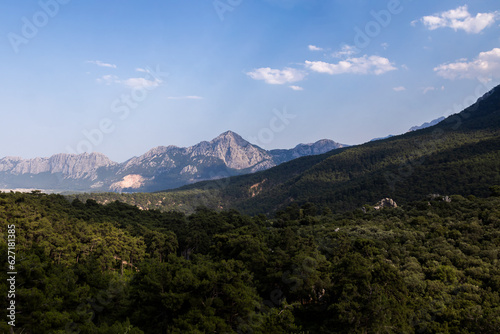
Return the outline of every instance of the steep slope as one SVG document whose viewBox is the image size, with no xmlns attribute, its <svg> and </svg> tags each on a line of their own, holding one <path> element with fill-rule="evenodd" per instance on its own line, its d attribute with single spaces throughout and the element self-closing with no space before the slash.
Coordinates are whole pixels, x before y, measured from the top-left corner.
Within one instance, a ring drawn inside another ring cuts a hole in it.
<svg viewBox="0 0 500 334">
<path fill-rule="evenodd" d="M 144 207 L 189 210 L 200 204 L 221 208 L 235 208 L 251 214 L 266 213 L 293 203 L 303 204 L 308 201 L 337 210 L 358 208 L 367 203 L 374 203 L 382 198 L 390 197 L 402 204 L 432 194 L 458 194 L 483 196 L 489 194 L 489 187 L 500 183 L 500 88 L 497 87 L 459 114 L 453 115 L 434 126 L 390 138 L 353 147 L 338 149 L 322 155 L 297 159 L 262 172 L 213 182 L 204 182 L 184 187 L 171 192 L 154 195 L 162 199 Z M 126 196 L 120 200 L 130 201 Z"/>
<path fill-rule="evenodd" d="M 336 209 L 352 209 L 366 203 L 373 203 L 381 198 L 391 197 L 400 202 L 407 202 L 432 193 L 446 194 L 450 193 L 486 195 L 491 185 L 500 184 L 500 89 L 498 88 L 487 94 L 475 104 L 459 114 L 450 117 L 435 126 L 377 142 L 370 143 L 345 150 L 334 151 L 331 155 L 299 176 L 284 183 L 264 186 L 259 196 L 246 199 L 242 197 L 235 204 L 246 211 L 264 204 L 266 211 L 272 210 L 272 206 L 265 204 L 271 202 L 275 205 L 286 205 L 295 201 L 300 203 L 310 201 Z M 277 168 L 286 168 L 285 164 Z"/>
<path fill-rule="evenodd" d="M 275 205 L 286 205 L 295 201 L 300 203 L 310 201 L 336 209 L 352 209 L 366 203 L 373 203 L 382 198 L 391 197 L 402 203 L 420 198 L 431 193 L 450 194 L 448 193 L 487 195 L 490 185 L 500 184 L 500 89 L 496 88 L 475 104 L 459 114 L 450 117 L 435 126 L 377 142 L 370 143 L 345 150 L 332 152 L 330 156 L 290 181 L 272 186 L 264 186 L 259 196 L 246 199 L 242 198 L 234 204 L 246 211 L 264 204 L 266 211 L 272 210 L 272 206 L 265 204 L 271 202 Z"/>
</svg>

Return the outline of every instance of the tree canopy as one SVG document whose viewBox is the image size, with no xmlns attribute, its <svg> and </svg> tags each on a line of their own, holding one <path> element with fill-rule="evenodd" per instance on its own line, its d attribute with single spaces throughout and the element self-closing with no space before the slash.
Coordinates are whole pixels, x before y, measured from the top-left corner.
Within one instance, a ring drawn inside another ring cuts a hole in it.
<svg viewBox="0 0 500 334">
<path fill-rule="evenodd" d="M 262 216 L 249 217 L 233 210 L 218 212 L 201 207 L 189 215 L 176 212 L 144 211 L 130 205 L 117 202 L 101 205 L 92 200 L 70 202 L 60 195 L 0 193 L 1 256 L 7 259 L 7 226 L 16 225 L 16 333 L 34 334 L 55 333 L 409 333 L 498 333 L 500 329 L 500 268 L 498 264 L 500 244 L 500 198 L 496 187 L 492 187 L 490 198 L 452 196 L 447 200 L 441 196 L 426 197 L 399 207 L 376 210 L 368 205 L 362 209 L 334 214 L 311 203 L 300 206 L 294 205 L 269 218 Z M 2 318 L 0 325 L 1 332 L 9 332 L 7 321 Z M 1 284 L 1 294 L 7 296 L 7 285 Z M 0 275 L 4 283 L 7 279 L 5 269 Z M 2 308 L 8 307 L 3 297 Z"/>
</svg>

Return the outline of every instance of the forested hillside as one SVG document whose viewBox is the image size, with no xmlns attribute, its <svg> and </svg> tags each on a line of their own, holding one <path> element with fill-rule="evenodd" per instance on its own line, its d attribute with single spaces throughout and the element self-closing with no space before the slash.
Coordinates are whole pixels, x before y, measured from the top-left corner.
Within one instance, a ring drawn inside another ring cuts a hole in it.
<svg viewBox="0 0 500 334">
<path fill-rule="evenodd" d="M 118 202 L 101 205 L 92 200 L 69 202 L 60 195 L 0 193 L 1 257 L 7 258 L 6 234 L 16 226 L 16 333 L 31 334 L 60 333 L 371 333 L 500 333 L 500 186 L 489 189 L 489 197 L 461 196 L 422 198 L 397 208 L 377 210 L 367 205 L 361 209 L 337 214 L 308 202 L 299 207 L 296 203 L 269 219 L 262 215 L 251 217 L 232 211 L 218 212 L 199 207 L 192 215 L 172 212 L 146 211 Z M 7 333 L 9 328 L 5 316 L 0 323 L 0 331 Z M 2 283 L 1 294 L 6 297 L 8 287 Z M 4 267 L 0 275 L 3 282 L 8 278 Z M 5 310 L 8 302 L 2 297 L 1 307 Z"/>
<path fill-rule="evenodd" d="M 319 156 L 300 158 L 263 172 L 220 180 L 202 182 L 171 191 L 153 194 L 89 194 L 77 196 L 82 200 L 92 198 L 102 203 L 118 200 L 144 208 L 190 212 L 198 205 L 205 205 L 215 209 L 235 209 L 248 214 L 272 213 L 295 202 L 300 205 L 310 201 L 321 207 L 327 207 L 335 212 L 355 209 L 366 203 L 374 203 L 381 198 L 390 197 L 401 203 L 408 203 L 433 193 L 487 196 L 489 184 L 500 184 L 500 88 L 496 87 L 463 112 L 451 116 L 435 126 L 382 140 L 353 147 L 338 149 Z"/>
</svg>

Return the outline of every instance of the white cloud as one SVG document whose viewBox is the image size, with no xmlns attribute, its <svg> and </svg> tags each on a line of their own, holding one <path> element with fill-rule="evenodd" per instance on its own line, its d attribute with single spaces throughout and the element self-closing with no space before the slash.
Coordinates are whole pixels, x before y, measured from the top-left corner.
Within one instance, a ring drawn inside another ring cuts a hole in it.
<svg viewBox="0 0 500 334">
<path fill-rule="evenodd" d="M 303 71 L 291 68 L 286 68 L 282 70 L 268 68 L 259 68 L 247 73 L 246 74 L 255 80 L 263 80 L 269 84 L 283 84 L 297 82 L 303 80 L 307 74 Z"/>
<path fill-rule="evenodd" d="M 478 79 L 484 82 L 492 81 L 492 78 L 500 79 L 500 48 L 495 48 L 490 51 L 480 53 L 476 59 L 469 61 L 465 59 L 458 60 L 457 62 L 440 65 L 433 69 L 441 77 L 452 80 L 457 79 Z"/>
<path fill-rule="evenodd" d="M 310 51 L 323 51 L 323 48 L 315 46 L 316 45 L 309 45 L 308 48 Z"/>
<path fill-rule="evenodd" d="M 120 80 L 117 76 L 113 75 L 105 75 L 95 80 L 99 83 L 107 85 L 116 84 L 122 84 L 127 86 L 133 89 L 139 89 L 144 88 L 149 89 L 158 87 L 162 82 L 160 79 L 149 80 L 145 78 L 129 78 L 124 80 Z"/>
<path fill-rule="evenodd" d="M 121 81 L 121 83 L 133 89 L 137 89 L 146 88 L 146 89 L 151 88 L 155 88 L 159 86 L 162 81 L 157 79 L 153 80 L 149 80 L 144 78 L 130 78 L 125 80 Z"/>
<path fill-rule="evenodd" d="M 497 11 L 489 13 L 478 13 L 475 17 L 470 14 L 468 10 L 468 6 L 464 5 L 452 10 L 447 11 L 429 16 L 425 16 L 419 20 L 430 30 L 434 30 L 439 28 L 448 27 L 453 29 L 456 31 L 460 29 L 465 31 L 468 33 L 479 33 L 486 28 L 494 24 L 496 20 L 500 19 L 500 12 Z M 412 25 L 415 25 L 416 21 L 412 21 Z"/>
<path fill-rule="evenodd" d="M 397 92 L 405 91 L 407 89 L 403 86 L 397 86 L 399 87 L 394 87 L 393 90 Z"/>
<path fill-rule="evenodd" d="M 294 85 L 290 85 L 292 86 L 288 86 L 293 90 L 298 91 L 302 91 L 303 89 L 303 87 Z"/>
<path fill-rule="evenodd" d="M 202 100 L 203 98 L 204 97 L 196 96 L 169 96 L 171 97 L 167 97 L 167 99 L 172 100 Z"/>
<path fill-rule="evenodd" d="M 340 51 L 338 51 L 332 54 L 333 57 L 338 58 L 342 58 L 349 57 L 355 54 L 359 53 L 359 48 L 358 50 L 355 46 L 349 45 L 343 45 Z"/>
<path fill-rule="evenodd" d="M 92 60 L 94 61 L 86 61 L 86 63 L 88 63 L 96 65 L 102 67 L 112 68 L 116 69 L 118 67 L 115 64 L 105 63 L 101 61 L 97 60 Z"/>
<path fill-rule="evenodd" d="M 334 64 L 328 63 L 321 61 L 306 61 L 306 67 L 316 72 L 334 75 L 347 73 L 356 74 L 372 74 L 379 75 L 396 69 L 388 59 L 378 56 L 368 56 L 367 55 L 357 58 L 349 58 Z"/>
<path fill-rule="evenodd" d="M 99 83 L 108 85 L 115 84 L 119 84 L 124 85 L 133 89 L 143 89 L 141 88 L 150 89 L 155 88 L 159 86 L 163 81 L 156 76 L 156 73 L 149 69 L 136 68 L 136 72 L 146 73 L 145 77 L 131 77 L 127 79 L 121 79 L 115 75 L 105 75 L 95 80 Z"/>
<path fill-rule="evenodd" d="M 389 43 L 382 43 L 381 45 L 384 50 L 385 50 L 389 47 Z"/>
<path fill-rule="evenodd" d="M 95 80 L 99 83 L 103 84 L 110 85 L 113 83 L 118 83 L 120 82 L 117 76 L 113 75 L 105 75 Z"/>
</svg>

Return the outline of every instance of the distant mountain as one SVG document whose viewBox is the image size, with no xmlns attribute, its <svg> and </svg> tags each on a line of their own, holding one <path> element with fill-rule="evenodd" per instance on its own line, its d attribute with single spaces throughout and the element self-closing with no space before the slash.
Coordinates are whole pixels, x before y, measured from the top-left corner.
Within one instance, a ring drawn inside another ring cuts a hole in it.
<svg viewBox="0 0 500 334">
<path fill-rule="evenodd" d="M 258 173 L 234 177 L 226 180 L 200 182 L 167 192 L 150 194 L 143 198 L 121 195 L 112 198 L 145 208 L 190 211 L 199 205 L 228 209 L 233 208 L 248 214 L 269 213 L 295 203 L 300 206 L 307 202 L 335 211 L 359 208 L 365 204 L 374 204 L 381 199 L 390 198 L 403 205 L 408 202 L 421 199 L 430 194 L 457 194 L 481 196 L 488 196 L 490 186 L 500 185 L 500 86 L 486 94 L 474 104 L 460 113 L 451 116 L 433 126 L 386 139 L 331 151 L 324 154 L 299 158 Z M 110 195 L 100 194 L 93 197 L 102 202 L 110 200 Z"/>
<path fill-rule="evenodd" d="M 436 119 L 431 121 L 432 122 L 427 122 L 419 126 L 415 126 L 409 129 L 409 132 L 415 131 L 423 129 L 436 125 L 446 119 L 444 116 L 443 116 Z"/>
<path fill-rule="evenodd" d="M 410 128 L 407 132 L 410 132 L 420 130 L 436 125 L 447 118 L 443 116 L 429 122 L 423 123 L 422 125 L 418 126 L 414 126 Z M 386 137 L 375 138 L 369 141 L 372 141 L 370 142 L 387 139 L 396 136 L 391 134 L 392 135 L 384 136 Z"/>
<path fill-rule="evenodd" d="M 85 153 L 80 155 L 64 154 L 58 154 L 48 158 L 37 158 L 25 160 L 18 157 L 6 157 L 0 160 L 0 188 L 5 189 L 14 189 L 33 188 L 53 191 L 71 189 L 76 189 L 80 190 L 85 189 L 93 183 L 103 178 L 108 170 L 113 170 L 118 164 L 112 161 L 104 155 L 99 153 Z"/>
<path fill-rule="evenodd" d="M 99 153 L 85 153 L 80 155 L 60 154 L 55 155 L 49 158 L 39 158 L 24 160 L 18 157 L 7 157 L 0 160 L 0 172 L 6 172 L 15 175 L 30 174 L 53 173 L 59 173 L 70 178 L 89 178 L 93 179 L 97 178 L 97 169 L 104 167 L 111 167 L 117 165 L 104 155 Z"/>
<path fill-rule="evenodd" d="M 295 148 L 287 150 L 280 149 L 274 150 L 269 151 L 269 154 L 273 157 L 273 161 L 276 165 L 298 158 L 305 156 L 316 155 L 325 153 L 330 151 L 336 149 L 344 147 L 348 147 L 350 145 L 345 145 L 339 144 L 333 141 L 324 139 L 312 144 L 298 144 Z"/>
<path fill-rule="evenodd" d="M 75 155 L 67 154 L 58 154 L 48 158 L 38 158 L 26 160 L 16 157 L 7 157 L 0 160 L 0 189 L 33 188 L 56 191 L 154 191 L 175 188 L 194 182 L 250 173 L 267 169 L 295 158 L 307 155 L 320 154 L 345 146 L 329 140 L 321 140 L 312 144 L 301 144 L 290 150 L 276 150 L 268 151 L 250 143 L 234 132 L 228 131 L 209 142 L 205 141 L 190 147 L 162 146 L 154 148 L 141 156 L 132 158 L 121 164 L 112 161 L 103 154 L 97 153 Z"/>
</svg>

